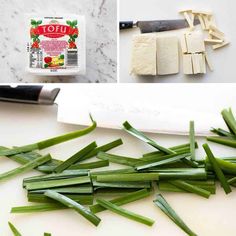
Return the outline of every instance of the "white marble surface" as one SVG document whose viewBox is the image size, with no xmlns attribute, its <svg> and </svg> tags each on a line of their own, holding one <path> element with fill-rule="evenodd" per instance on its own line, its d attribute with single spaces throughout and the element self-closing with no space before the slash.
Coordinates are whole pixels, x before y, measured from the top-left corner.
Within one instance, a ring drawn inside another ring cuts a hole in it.
<svg viewBox="0 0 236 236">
<path fill-rule="evenodd" d="M 235 12 L 236 2 L 232 0 L 227 0 L 223 1 L 219 0 L 184 0 L 180 1 L 168 0 L 147 0 L 143 1 L 129 0 L 120 0 L 120 20 L 135 20 L 133 21 L 150 20 L 175 19 L 182 18 L 178 11 L 185 9 L 192 9 L 210 11 L 214 13 L 218 27 L 223 31 L 231 43 L 229 46 L 213 51 L 209 46 L 207 49 L 214 68 L 213 72 L 208 71 L 207 75 L 193 76 L 187 76 L 182 74 L 182 61 L 180 68 L 180 73 L 176 75 L 162 76 L 132 76 L 129 74 L 130 68 L 131 48 L 132 36 L 139 33 L 138 29 L 129 30 L 125 31 L 120 34 L 120 82 L 131 83 L 139 82 L 146 83 L 225 83 L 223 82 L 235 83 L 235 65 L 236 37 L 235 25 L 236 21 L 236 16 Z M 177 35 L 182 33 L 182 30 L 178 31 L 172 32 Z"/>
<path fill-rule="evenodd" d="M 0 81 L 1 83 L 18 82 L 77 82 L 116 82 L 117 58 L 116 52 L 117 46 L 117 36 L 116 17 L 117 13 L 116 8 L 116 0 L 69 0 L 65 1 L 61 0 L 33 0 L 0 0 L 0 68 L 1 74 Z M 45 77 L 33 76 L 25 72 L 25 61 L 24 61 L 26 46 L 23 32 L 24 18 L 24 13 L 43 14 L 74 14 L 85 15 L 87 27 L 87 72 L 85 76 L 64 77 Z"/>
</svg>

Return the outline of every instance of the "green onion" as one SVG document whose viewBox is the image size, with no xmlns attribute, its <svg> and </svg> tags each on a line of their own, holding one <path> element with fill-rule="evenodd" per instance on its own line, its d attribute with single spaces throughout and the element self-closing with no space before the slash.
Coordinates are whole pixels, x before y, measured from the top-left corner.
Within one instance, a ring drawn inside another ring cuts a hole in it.
<svg viewBox="0 0 236 236">
<path fill-rule="evenodd" d="M 90 171 L 90 173 L 92 176 L 103 175 L 118 174 L 133 173 L 135 173 L 136 172 L 134 168 L 125 168 L 121 169 L 112 170 L 96 171 Z"/>
<path fill-rule="evenodd" d="M 79 161 L 80 159 L 81 158 L 87 154 L 91 151 L 95 149 L 97 146 L 96 142 L 92 142 L 92 143 L 88 145 L 82 149 L 78 152 L 76 153 L 65 161 L 59 165 L 54 169 L 54 172 L 59 173 L 60 173 L 64 170 L 71 166 L 73 164 Z"/>
<path fill-rule="evenodd" d="M 221 169 L 210 148 L 208 145 L 209 144 L 204 144 L 203 147 L 207 155 L 212 166 L 214 170 L 216 175 L 221 183 L 222 186 L 226 194 L 230 193 L 231 191 L 230 185 L 229 184 L 226 179 Z"/>
<path fill-rule="evenodd" d="M 149 196 L 151 192 L 146 189 L 142 189 L 125 195 L 114 199 L 110 200 L 110 202 L 119 206 L 139 200 Z M 90 210 L 94 213 L 102 212 L 103 211 L 107 209 L 98 204 L 96 204 L 91 206 L 90 205 Z"/>
<path fill-rule="evenodd" d="M 173 192 L 181 192 L 190 193 L 190 192 L 175 186 L 172 184 L 168 182 L 162 181 L 158 183 L 158 187 L 160 191 Z M 203 183 L 198 183 L 200 184 L 189 182 L 190 181 L 186 181 L 186 182 L 194 185 L 201 188 L 206 190 L 210 192 L 211 194 L 215 194 L 216 192 L 216 186 L 214 185 L 206 185 Z"/>
<path fill-rule="evenodd" d="M 77 194 L 91 194 L 93 193 L 93 189 L 92 186 L 75 186 L 73 187 L 65 187 L 57 188 L 53 188 L 53 190 L 59 193 Z M 50 189 L 41 189 L 43 190 L 38 190 L 30 191 L 30 193 L 43 193 L 48 190 Z"/>
<path fill-rule="evenodd" d="M 183 221 L 177 214 L 174 210 L 163 197 L 162 195 L 158 194 L 157 197 L 157 199 L 153 201 L 155 205 L 157 205 L 172 221 L 185 232 L 190 236 L 197 236 Z"/>
<path fill-rule="evenodd" d="M 190 121 L 190 132 L 189 130 L 190 144 L 191 156 L 191 160 L 195 161 L 194 160 L 196 159 L 195 152 L 195 132 L 194 125 L 194 121 Z"/>
<path fill-rule="evenodd" d="M 99 152 L 97 156 L 97 158 L 104 160 L 108 160 L 109 162 L 125 165 L 133 167 L 138 163 L 143 161 L 140 161 L 140 159 L 127 157 L 111 154 L 110 154 L 103 152 Z"/>
<path fill-rule="evenodd" d="M 146 225 L 151 226 L 155 223 L 154 222 L 153 220 L 135 213 L 129 211 L 114 204 L 110 202 L 103 199 L 96 199 L 97 203 L 103 207 L 115 213 L 125 217 L 129 219 L 133 220 Z"/>
<path fill-rule="evenodd" d="M 230 131 L 232 133 L 235 135 L 236 135 L 236 121 L 233 115 L 231 108 L 228 110 L 224 109 L 221 114 L 222 114 L 222 116 Z"/>
<path fill-rule="evenodd" d="M 189 156 L 189 154 L 172 154 L 174 155 L 170 155 L 166 158 L 159 161 L 154 162 L 147 164 L 143 164 L 145 165 L 141 164 L 139 165 L 138 163 L 136 166 L 136 170 L 140 170 L 147 169 L 154 167 L 163 165 L 171 163 L 176 162 L 184 158 Z"/>
<path fill-rule="evenodd" d="M 50 233 L 46 233 L 45 231 L 44 236 L 51 236 L 51 234 Z"/>
<path fill-rule="evenodd" d="M 0 175 L 0 181 L 2 181 L 11 178 L 15 176 L 26 172 L 33 169 L 38 166 L 43 164 L 51 160 L 51 157 L 48 153 L 48 155 L 40 157 L 39 157 L 36 159 L 29 162 L 28 163 L 17 168 L 6 172 L 1 174 Z"/>
<path fill-rule="evenodd" d="M 232 163 L 229 161 L 224 160 L 219 158 L 215 158 L 222 171 L 227 174 L 230 174 L 235 175 L 236 173 L 236 163 Z M 206 167 L 211 170 L 212 170 L 212 166 L 209 162 L 209 160 L 207 157 L 206 162 Z"/>
<path fill-rule="evenodd" d="M 178 180 L 173 180 L 175 181 L 170 181 L 168 182 L 175 186 L 179 188 L 183 189 L 189 192 L 194 193 L 201 196 L 205 198 L 209 198 L 211 193 L 208 191 L 197 186 L 195 186 L 184 181 Z"/>
<path fill-rule="evenodd" d="M 93 185 L 94 189 L 103 188 L 133 188 L 137 189 L 144 188 L 151 188 L 151 182 L 120 182 L 98 182 L 93 180 Z"/>
<path fill-rule="evenodd" d="M 46 204 L 41 204 L 25 206 L 14 207 L 11 209 L 11 213 L 17 214 L 20 213 L 32 213 L 41 212 L 57 210 L 66 209 L 67 207 L 61 204 L 51 203 L 44 203 Z"/>
<path fill-rule="evenodd" d="M 210 136 L 206 138 L 208 139 L 206 140 L 213 142 L 227 146 L 231 147 L 236 148 L 236 140 L 235 138 L 227 137 L 226 137 Z"/>
<path fill-rule="evenodd" d="M 124 124 L 123 122 L 124 129 L 129 133 L 139 139 L 143 141 L 166 154 L 174 154 L 177 152 L 172 151 L 172 150 L 159 145 L 154 141 L 146 136 L 141 132 L 132 127 L 127 121 Z"/>
<path fill-rule="evenodd" d="M 217 129 L 213 128 L 212 127 L 211 132 L 212 132 L 220 136 L 223 136 L 235 138 L 235 137 L 236 136 L 231 133 L 227 131 L 220 128 Z"/>
<path fill-rule="evenodd" d="M 53 199 L 70 208 L 76 211 L 89 221 L 96 226 L 100 223 L 101 220 L 93 213 L 88 209 L 87 209 L 78 203 L 63 195 L 51 190 L 49 190 L 45 192 L 45 194 L 46 196 Z"/>
<path fill-rule="evenodd" d="M 93 195 L 84 194 L 86 195 L 78 194 L 62 194 L 77 202 L 83 205 L 92 205 L 93 203 Z M 44 195 L 44 193 L 36 193 L 28 192 L 27 197 L 29 202 L 46 203 L 55 203 L 55 201 L 51 199 Z M 45 193 L 47 191 L 46 189 Z"/>
<path fill-rule="evenodd" d="M 28 190 L 33 190 L 42 189 L 53 188 L 58 187 L 75 185 L 82 184 L 90 183 L 91 181 L 89 176 L 80 176 L 82 177 L 77 177 L 65 179 L 59 179 L 43 181 L 27 183 L 25 184 L 25 188 Z"/>
<path fill-rule="evenodd" d="M 42 175 L 36 176 L 25 178 L 23 181 L 23 185 L 24 187 L 26 183 L 42 181 L 49 180 L 67 179 L 67 178 L 83 176 L 88 176 L 89 173 L 88 170 L 66 170 L 61 173 L 57 174 L 53 173 L 54 174 Z"/>
<path fill-rule="evenodd" d="M 15 236 L 23 236 L 21 234 L 11 222 L 8 222 L 8 224 L 11 230 L 14 235 Z"/>
<path fill-rule="evenodd" d="M 125 182 L 142 181 L 149 181 L 158 180 L 159 178 L 159 174 L 155 173 L 133 173 L 129 174 L 120 174 L 102 175 L 98 175 L 97 177 L 97 181 L 100 182 Z"/>
<path fill-rule="evenodd" d="M 92 124 L 90 127 L 72 132 L 62 135 L 52 138 L 48 139 L 32 144 L 28 145 L 0 151 L 0 156 L 4 156 L 15 155 L 15 154 L 29 152 L 35 150 L 41 150 L 70 140 L 80 137 L 89 133 L 93 131 L 96 127 L 96 122 L 92 119 L 91 115 L 90 117 L 92 122 Z"/>
<path fill-rule="evenodd" d="M 190 144 L 189 143 L 183 144 L 167 148 L 169 149 L 176 152 L 176 153 L 180 152 L 184 150 L 190 150 Z M 144 159 L 148 157 L 149 156 L 155 155 L 159 155 L 161 156 L 166 155 L 162 152 L 158 151 L 153 151 L 155 152 L 151 152 L 143 154 L 142 160 L 143 159 Z M 196 141 L 195 144 L 195 148 L 198 148 L 198 145 Z"/>
<path fill-rule="evenodd" d="M 110 142 L 104 145 L 98 147 L 93 150 L 80 159 L 80 161 L 83 161 L 95 156 L 100 152 L 106 152 L 110 150 L 123 144 L 123 143 L 122 139 L 117 139 L 117 140 Z"/>
</svg>

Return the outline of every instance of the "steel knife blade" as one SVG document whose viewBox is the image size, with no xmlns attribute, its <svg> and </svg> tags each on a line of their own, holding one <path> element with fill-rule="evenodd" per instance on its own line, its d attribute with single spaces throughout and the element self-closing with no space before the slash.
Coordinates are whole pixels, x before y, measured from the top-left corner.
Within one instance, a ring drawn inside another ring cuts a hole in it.
<svg viewBox="0 0 236 236">
<path fill-rule="evenodd" d="M 121 21 L 120 24 L 120 30 L 128 29 L 132 28 L 137 27 L 140 29 L 141 33 L 145 33 L 160 32 L 175 30 L 184 28 L 188 28 L 189 26 L 186 20 L 182 19 L 179 19 L 175 20 L 164 20 L 144 21 L 139 21 L 135 23 L 132 21 Z M 200 21 L 197 19 L 194 20 L 194 25 L 196 25 L 200 24 Z"/>
</svg>

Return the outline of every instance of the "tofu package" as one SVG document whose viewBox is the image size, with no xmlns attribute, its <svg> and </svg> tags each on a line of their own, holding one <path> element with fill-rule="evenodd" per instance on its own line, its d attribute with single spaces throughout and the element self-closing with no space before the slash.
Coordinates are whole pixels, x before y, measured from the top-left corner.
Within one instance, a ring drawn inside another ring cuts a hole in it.
<svg viewBox="0 0 236 236">
<path fill-rule="evenodd" d="M 26 15 L 27 43 L 27 71 L 34 74 L 46 76 L 63 76 L 85 74 L 86 70 L 86 42 L 85 19 L 83 16 L 74 15 L 64 16 L 42 16 Z"/>
<path fill-rule="evenodd" d="M 158 36 L 155 34 L 142 34 L 134 36 L 133 41 L 132 51 L 131 68 L 131 73 L 137 75 L 153 75 L 151 76 L 160 75 L 164 75 L 177 74 L 179 71 L 179 55 L 178 38 L 175 36 Z"/>
</svg>

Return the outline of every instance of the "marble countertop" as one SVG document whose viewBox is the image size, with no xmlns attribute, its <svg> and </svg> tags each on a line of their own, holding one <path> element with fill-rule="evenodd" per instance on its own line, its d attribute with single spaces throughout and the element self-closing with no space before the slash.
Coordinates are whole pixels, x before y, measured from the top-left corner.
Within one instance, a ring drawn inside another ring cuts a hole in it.
<svg viewBox="0 0 236 236">
<path fill-rule="evenodd" d="M 14 0 L 0 0 L 1 11 L 0 12 L 0 70 L 1 72 L 0 83 L 19 83 L 23 82 L 28 83 L 36 83 L 61 82 L 65 83 L 70 82 L 77 82 L 102 83 L 107 82 L 112 83 L 116 82 L 117 66 L 117 21 L 116 0 L 69 0 L 65 1 L 61 0 L 26 0 L 22 1 Z M 39 14 L 74 14 L 85 15 L 86 20 L 87 48 L 87 71 L 85 76 L 61 77 L 42 77 L 29 74 L 25 71 L 26 64 L 25 59 L 26 44 L 24 34 L 24 15 L 28 13 Z"/>
</svg>

